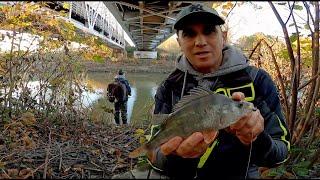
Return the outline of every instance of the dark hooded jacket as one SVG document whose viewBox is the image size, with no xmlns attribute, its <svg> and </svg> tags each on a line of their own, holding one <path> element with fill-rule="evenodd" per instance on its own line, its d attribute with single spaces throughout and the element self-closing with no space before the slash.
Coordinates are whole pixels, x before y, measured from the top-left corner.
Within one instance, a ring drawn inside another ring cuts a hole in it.
<svg viewBox="0 0 320 180">
<path fill-rule="evenodd" d="M 125 96 L 122 98 L 125 98 L 121 101 L 123 102 L 128 101 L 128 96 L 131 96 L 131 88 L 128 81 L 125 77 L 124 75 L 116 75 L 115 77 L 115 81 L 121 83 L 123 85 L 124 85 L 125 88 L 123 88 Z"/>
<path fill-rule="evenodd" d="M 251 177 L 258 178 L 258 166 L 273 167 L 285 161 L 290 147 L 288 129 L 281 108 L 280 102 L 277 90 L 271 78 L 266 71 L 248 65 L 246 57 L 238 50 L 231 46 L 226 46 L 223 50 L 223 62 L 219 69 L 214 73 L 204 74 L 195 71 L 184 56 L 180 56 L 175 70 L 163 81 L 157 90 L 155 97 L 155 108 L 154 113 L 168 114 L 171 113 L 174 106 L 180 99 L 182 95 L 187 95 L 190 89 L 200 85 L 208 88 L 219 93 L 224 93 L 228 96 L 231 96 L 232 92 L 239 91 L 243 92 L 249 99 L 260 111 L 264 119 L 264 130 L 250 146 L 244 146 L 235 135 L 226 130 L 220 130 L 217 138 L 213 143 L 212 150 L 208 158 L 200 163 L 200 158 L 184 158 L 174 155 L 165 156 L 160 152 L 158 147 L 156 161 L 151 165 L 157 170 L 172 178 L 208 178 L 221 177 L 240 178 Z M 248 170 L 248 162 L 251 163 Z"/>
</svg>

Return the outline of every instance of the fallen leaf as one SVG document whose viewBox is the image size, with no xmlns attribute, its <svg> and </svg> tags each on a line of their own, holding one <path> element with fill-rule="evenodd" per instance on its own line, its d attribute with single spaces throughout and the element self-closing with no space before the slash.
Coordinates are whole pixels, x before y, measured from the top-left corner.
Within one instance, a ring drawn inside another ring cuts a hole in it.
<svg viewBox="0 0 320 180">
<path fill-rule="evenodd" d="M 118 149 L 116 149 L 115 152 L 114 152 L 117 158 L 120 158 L 121 154 L 122 154 L 120 150 Z"/>
<path fill-rule="evenodd" d="M 289 172 L 285 172 L 283 176 L 285 176 L 282 178 L 289 179 L 296 179 L 297 177 L 291 173 Z"/>
<path fill-rule="evenodd" d="M 142 136 L 139 138 L 139 143 L 142 144 L 144 144 L 146 142 L 146 138 Z"/>
<path fill-rule="evenodd" d="M 95 149 L 97 150 L 91 150 L 92 154 L 97 156 L 101 154 L 100 149 Z"/>
<path fill-rule="evenodd" d="M 72 168 L 79 168 L 83 169 L 84 167 L 84 165 L 82 164 L 76 164 L 72 165 Z"/>
<path fill-rule="evenodd" d="M 0 169 L 4 169 L 6 164 L 6 162 L 0 162 Z"/>
<path fill-rule="evenodd" d="M 19 178 L 20 177 L 25 179 L 31 176 L 32 174 L 32 170 L 29 168 L 24 169 L 20 170 L 19 174 Z"/>
<path fill-rule="evenodd" d="M 25 136 L 22 138 L 23 144 L 26 148 L 32 148 L 34 146 L 34 142 L 32 140 L 29 136 Z"/>
<path fill-rule="evenodd" d="M 9 169 L 8 168 L 7 173 L 10 177 L 16 177 L 17 176 L 19 172 L 18 169 Z"/>
<path fill-rule="evenodd" d="M 23 162 L 32 163 L 34 162 L 34 160 L 29 158 L 30 159 L 24 159 L 22 160 Z"/>
<path fill-rule="evenodd" d="M 9 136 L 11 137 L 15 137 L 16 135 L 16 131 L 14 130 L 9 130 Z"/>
<path fill-rule="evenodd" d="M 47 178 L 52 176 L 53 172 L 53 169 L 51 168 L 50 167 L 47 171 Z"/>
<path fill-rule="evenodd" d="M 70 167 L 66 168 L 65 168 L 63 172 L 64 176 L 65 175 L 69 174 L 67 172 L 72 168 Z"/>
<path fill-rule="evenodd" d="M 108 151 L 109 154 L 114 154 L 115 150 L 115 148 L 109 148 Z"/>
<path fill-rule="evenodd" d="M 10 179 L 10 178 L 7 174 L 3 173 L 0 174 L 0 179 Z"/>
<path fill-rule="evenodd" d="M 138 137 L 144 135 L 145 133 L 146 132 L 142 129 L 138 129 L 136 130 L 134 135 Z"/>
<path fill-rule="evenodd" d="M 21 117 L 22 123 L 27 126 L 31 126 L 35 124 L 36 122 L 36 120 L 33 113 L 29 112 L 25 112 L 27 113 L 23 113 Z"/>
<path fill-rule="evenodd" d="M 17 143 L 13 142 L 9 144 L 9 148 L 12 149 L 16 148 L 18 145 Z"/>
</svg>

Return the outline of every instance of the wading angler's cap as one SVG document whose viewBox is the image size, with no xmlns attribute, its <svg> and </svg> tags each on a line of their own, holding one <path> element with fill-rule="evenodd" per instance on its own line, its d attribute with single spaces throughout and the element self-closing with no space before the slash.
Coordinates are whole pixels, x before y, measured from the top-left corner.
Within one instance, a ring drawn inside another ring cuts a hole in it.
<svg viewBox="0 0 320 180">
<path fill-rule="evenodd" d="M 124 73 L 122 69 L 121 68 L 118 72 L 118 75 L 123 75 Z"/>
<path fill-rule="evenodd" d="M 182 29 L 185 24 L 185 23 L 189 23 L 197 21 L 219 25 L 224 24 L 225 22 L 219 15 L 217 12 L 217 11 L 202 4 L 197 3 L 189 6 L 188 6 L 178 13 L 176 21 L 173 28 L 177 30 Z"/>
</svg>

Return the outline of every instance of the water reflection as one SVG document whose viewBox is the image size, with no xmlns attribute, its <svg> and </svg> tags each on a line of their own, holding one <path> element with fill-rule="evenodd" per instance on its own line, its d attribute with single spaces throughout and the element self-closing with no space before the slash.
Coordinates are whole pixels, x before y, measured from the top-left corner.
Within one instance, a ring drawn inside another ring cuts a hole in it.
<svg viewBox="0 0 320 180">
<path fill-rule="evenodd" d="M 94 92 L 88 91 L 83 91 L 81 96 L 82 98 L 82 102 L 84 107 L 87 107 L 91 105 L 91 104 L 99 99 L 104 96 L 103 93 L 104 95 L 104 90 L 102 89 L 94 89 Z"/>
<path fill-rule="evenodd" d="M 132 86 L 131 91 L 131 95 L 128 99 L 127 105 L 128 121 L 129 123 L 130 121 L 133 109 L 133 107 L 137 97 L 136 94 L 136 88 L 133 88 Z"/>
<path fill-rule="evenodd" d="M 128 122 L 133 121 L 139 121 L 144 119 L 153 103 L 154 96 L 156 92 L 157 87 L 161 82 L 168 74 L 152 73 L 127 73 L 126 76 L 131 86 L 132 91 L 131 95 L 128 100 L 127 106 L 128 112 Z M 89 73 L 87 79 L 88 85 L 92 87 L 95 92 L 91 93 L 84 94 L 84 98 L 91 100 L 84 103 L 87 105 L 89 105 L 101 98 L 105 98 L 103 93 L 105 93 L 107 88 L 108 83 L 112 82 L 114 79 L 114 73 Z M 113 104 L 109 102 L 109 107 L 113 109 Z"/>
</svg>

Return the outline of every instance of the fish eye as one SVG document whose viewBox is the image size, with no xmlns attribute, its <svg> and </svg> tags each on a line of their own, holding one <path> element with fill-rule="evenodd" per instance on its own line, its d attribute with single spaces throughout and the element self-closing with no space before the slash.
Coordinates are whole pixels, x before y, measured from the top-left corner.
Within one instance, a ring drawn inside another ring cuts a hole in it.
<svg viewBox="0 0 320 180">
<path fill-rule="evenodd" d="M 243 106 L 243 103 L 239 103 L 238 106 L 240 108 L 244 107 Z"/>
</svg>

